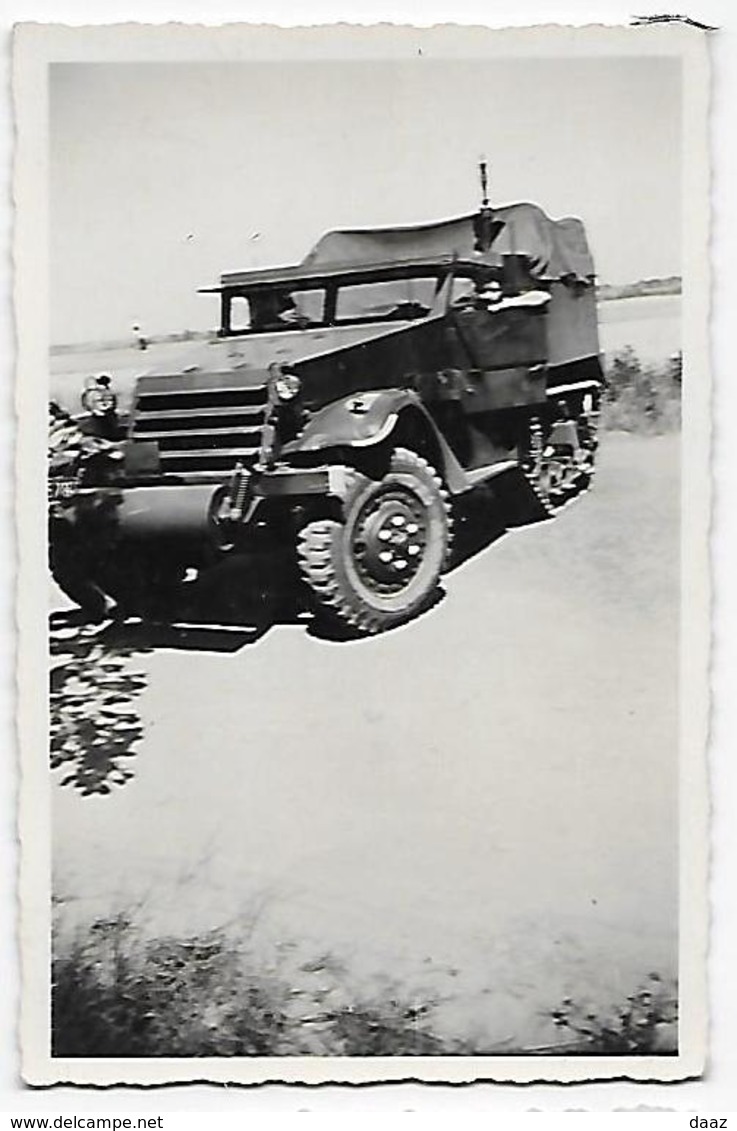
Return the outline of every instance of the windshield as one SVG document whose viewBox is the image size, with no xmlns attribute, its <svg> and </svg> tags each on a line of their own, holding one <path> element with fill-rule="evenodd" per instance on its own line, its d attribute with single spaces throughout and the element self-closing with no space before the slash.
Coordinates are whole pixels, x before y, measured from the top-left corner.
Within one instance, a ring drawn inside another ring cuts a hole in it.
<svg viewBox="0 0 737 1131">
<path fill-rule="evenodd" d="M 255 287 L 250 290 L 223 293 L 221 333 L 227 335 L 293 330 L 305 330 L 326 326 L 382 321 L 418 319 L 430 314 L 440 281 L 434 274 L 415 277 L 382 279 L 358 283 L 336 280 L 320 286 L 291 288 L 284 285 Z"/>
<path fill-rule="evenodd" d="M 337 294 L 336 313 L 336 322 L 343 322 L 368 319 L 411 319 L 425 316 L 430 312 L 437 287 L 437 280 L 433 277 L 407 278 L 341 286 Z"/>
</svg>

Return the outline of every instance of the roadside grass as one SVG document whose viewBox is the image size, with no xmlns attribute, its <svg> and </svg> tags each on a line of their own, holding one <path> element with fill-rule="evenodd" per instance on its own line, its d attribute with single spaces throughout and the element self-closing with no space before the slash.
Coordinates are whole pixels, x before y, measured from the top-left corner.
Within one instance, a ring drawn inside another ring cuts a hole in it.
<svg viewBox="0 0 737 1131">
<path fill-rule="evenodd" d="M 256 948 L 248 931 L 241 938 L 223 929 L 187 936 L 147 937 L 130 915 L 123 913 L 70 929 L 57 923 L 52 978 L 52 1055 L 56 1057 L 108 1057 L 392 1056 L 487 1055 L 500 1051 L 444 1031 L 438 1008 L 445 999 L 387 979 L 362 984 L 337 957 L 328 953 L 305 960 L 293 943 L 265 954 Z M 623 1002 L 602 1010 L 568 999 L 545 1014 L 561 1038 L 542 1048 L 504 1047 L 504 1054 L 642 1055 L 674 1053 L 677 1046 L 676 985 L 652 974 Z"/>
<path fill-rule="evenodd" d="M 590 1008 L 567 997 L 550 1015 L 557 1027 L 568 1035 L 574 1042 L 578 1039 L 584 1043 L 583 1052 L 605 1055 L 644 1055 L 676 1053 L 678 1043 L 678 1016 L 676 986 L 671 980 L 664 979 L 656 972 L 651 972 L 639 987 L 615 1008 L 604 1011 Z"/>
<path fill-rule="evenodd" d="M 52 977 L 52 1055 L 59 1057 L 164 1057 L 331 1055 L 437 1055 L 462 1051 L 459 1042 L 439 1038 L 430 1027 L 432 1009 L 437 1005 L 386 982 L 373 992 L 352 982 L 341 961 L 329 954 L 293 962 L 293 943 L 267 958 L 248 939 L 236 939 L 224 929 L 183 937 L 146 937 L 125 913 L 68 931 L 56 932 Z"/>
<path fill-rule="evenodd" d="M 642 361 L 631 347 L 627 346 L 605 358 L 604 368 L 606 387 L 602 402 L 601 424 L 604 429 L 651 434 L 660 434 L 677 430 L 680 426 L 681 412 L 682 357 L 680 352 L 661 365 L 648 364 Z"/>
</svg>

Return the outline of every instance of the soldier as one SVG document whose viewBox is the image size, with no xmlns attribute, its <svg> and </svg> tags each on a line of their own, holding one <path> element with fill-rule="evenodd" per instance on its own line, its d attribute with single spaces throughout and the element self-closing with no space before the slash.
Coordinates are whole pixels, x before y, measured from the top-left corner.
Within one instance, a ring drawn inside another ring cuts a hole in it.
<svg viewBox="0 0 737 1131">
<path fill-rule="evenodd" d="M 82 407 L 89 413 L 90 419 L 87 423 L 87 429 L 91 434 L 108 439 L 116 439 L 118 430 L 117 396 L 111 387 L 111 378 L 107 373 L 87 380 L 81 398 Z"/>
<path fill-rule="evenodd" d="M 74 538 L 74 523 L 71 510 L 67 512 L 68 503 L 62 494 L 52 500 L 49 515 L 52 533 L 49 548 L 51 570 L 61 587 L 80 607 L 89 620 L 100 623 L 117 616 L 117 604 L 92 578 L 94 571 L 94 547 Z M 85 432 L 73 418 L 52 400 L 49 404 L 49 430 L 48 447 L 50 486 L 59 478 L 78 479 L 81 466 L 87 457 L 114 452 L 116 445 Z"/>
<path fill-rule="evenodd" d="M 309 325 L 310 319 L 300 311 L 298 304 L 294 297 L 291 293 L 285 293 L 280 299 L 280 308 L 277 317 L 280 324 L 303 329 Z"/>
</svg>

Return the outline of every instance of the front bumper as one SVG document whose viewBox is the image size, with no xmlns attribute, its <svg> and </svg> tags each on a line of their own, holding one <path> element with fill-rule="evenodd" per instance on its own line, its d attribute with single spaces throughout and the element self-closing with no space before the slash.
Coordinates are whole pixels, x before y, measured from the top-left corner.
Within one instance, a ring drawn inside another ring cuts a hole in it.
<svg viewBox="0 0 737 1131">
<path fill-rule="evenodd" d="M 126 486 L 124 482 L 111 486 L 70 488 L 66 480 L 55 496 L 51 480 L 53 516 L 81 526 L 85 525 L 84 516 L 105 514 L 105 524 L 117 540 L 145 541 L 163 539 L 168 541 L 203 540 L 222 543 L 228 527 L 249 525 L 265 500 L 288 499 L 324 495 L 343 500 L 348 489 L 349 469 L 338 465 L 298 469 L 278 465 L 271 469 L 253 469 L 242 472 L 238 485 L 241 496 L 235 505 L 234 484 L 212 483 L 152 483 Z"/>
<path fill-rule="evenodd" d="M 306 469 L 297 469 L 277 466 L 273 469 L 261 471 L 257 470 L 250 473 L 249 480 L 249 489 L 254 497 L 263 499 L 307 495 L 334 494 L 339 486 L 339 478 L 334 473 L 345 469 L 324 466 Z"/>
</svg>

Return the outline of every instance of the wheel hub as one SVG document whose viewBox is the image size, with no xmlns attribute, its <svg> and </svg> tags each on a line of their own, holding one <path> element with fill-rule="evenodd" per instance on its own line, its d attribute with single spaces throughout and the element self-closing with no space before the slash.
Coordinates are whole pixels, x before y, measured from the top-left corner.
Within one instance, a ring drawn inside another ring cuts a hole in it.
<svg viewBox="0 0 737 1131">
<path fill-rule="evenodd" d="M 368 501 L 358 516 L 354 529 L 352 541 L 353 556 L 362 579 L 379 592 L 394 592 L 406 586 L 417 573 L 425 553 L 427 532 L 423 505 L 419 498 L 408 492 L 394 490 L 380 495 Z"/>
</svg>

